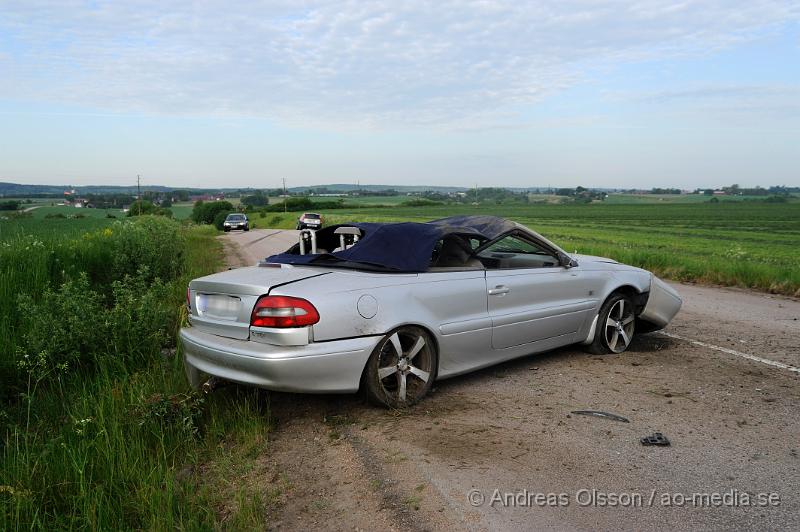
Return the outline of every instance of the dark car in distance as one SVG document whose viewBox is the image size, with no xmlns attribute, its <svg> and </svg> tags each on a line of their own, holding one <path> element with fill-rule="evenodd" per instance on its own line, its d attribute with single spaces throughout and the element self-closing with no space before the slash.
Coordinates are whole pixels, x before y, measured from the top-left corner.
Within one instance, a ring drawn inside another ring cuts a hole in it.
<svg viewBox="0 0 800 532">
<path fill-rule="evenodd" d="M 236 229 L 247 231 L 249 231 L 249 222 L 247 217 L 245 214 L 237 213 L 232 213 L 228 215 L 223 223 L 223 230 L 226 232 Z"/>
</svg>

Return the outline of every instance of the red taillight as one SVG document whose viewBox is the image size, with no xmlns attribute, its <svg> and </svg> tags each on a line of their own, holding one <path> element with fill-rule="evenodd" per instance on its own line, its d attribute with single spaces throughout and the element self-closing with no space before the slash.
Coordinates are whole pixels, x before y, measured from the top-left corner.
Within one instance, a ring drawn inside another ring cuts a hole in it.
<svg viewBox="0 0 800 532">
<path fill-rule="evenodd" d="M 307 326 L 317 323 L 320 318 L 316 308 L 308 301 L 304 299 L 286 296 L 262 296 L 256 303 L 251 316 L 251 326 L 282 328 Z"/>
</svg>

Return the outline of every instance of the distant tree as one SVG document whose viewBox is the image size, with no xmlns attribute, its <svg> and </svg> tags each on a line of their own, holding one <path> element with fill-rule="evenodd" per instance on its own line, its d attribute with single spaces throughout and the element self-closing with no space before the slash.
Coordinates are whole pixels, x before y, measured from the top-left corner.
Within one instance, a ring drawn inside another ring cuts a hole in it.
<svg viewBox="0 0 800 532">
<path fill-rule="evenodd" d="M 172 201 L 168 196 L 161 201 L 160 206 L 163 208 L 168 208 L 172 207 Z"/>
<path fill-rule="evenodd" d="M 189 191 L 187 190 L 174 190 L 171 194 L 173 198 L 177 199 L 177 201 L 186 202 L 184 201 L 189 201 L 190 195 Z"/>
<path fill-rule="evenodd" d="M 172 217 L 173 215 L 172 211 L 167 208 L 163 208 L 156 205 L 152 202 L 147 200 L 137 200 L 132 203 L 127 214 L 130 217 L 142 215 L 157 215 L 161 216 Z"/>
<path fill-rule="evenodd" d="M 234 211 L 233 205 L 227 201 L 220 201 L 206 202 L 198 201 L 195 205 L 191 214 L 191 218 L 194 222 L 204 224 L 212 224 L 214 221 L 217 214 L 221 212 L 230 212 Z"/>
<path fill-rule="evenodd" d="M 19 210 L 20 202 L 15 200 L 0 202 L 0 211 L 14 211 Z"/>
<path fill-rule="evenodd" d="M 264 195 L 261 190 L 257 190 L 251 195 L 243 196 L 241 199 L 241 203 L 247 206 L 258 207 L 264 206 L 268 204 L 268 197 Z"/>
</svg>

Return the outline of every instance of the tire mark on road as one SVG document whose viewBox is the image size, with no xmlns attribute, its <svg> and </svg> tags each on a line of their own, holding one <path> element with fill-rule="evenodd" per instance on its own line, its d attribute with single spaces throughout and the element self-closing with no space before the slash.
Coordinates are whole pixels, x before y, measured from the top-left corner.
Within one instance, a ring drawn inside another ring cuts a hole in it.
<svg viewBox="0 0 800 532">
<path fill-rule="evenodd" d="M 283 231 L 277 230 L 256 239 L 245 244 L 244 245 L 244 246 L 249 247 L 271 236 L 273 236 L 282 232 Z"/>
</svg>

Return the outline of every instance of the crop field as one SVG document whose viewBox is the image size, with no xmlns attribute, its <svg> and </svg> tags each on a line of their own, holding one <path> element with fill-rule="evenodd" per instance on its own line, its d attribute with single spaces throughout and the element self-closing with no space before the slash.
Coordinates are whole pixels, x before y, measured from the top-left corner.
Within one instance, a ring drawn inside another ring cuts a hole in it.
<svg viewBox="0 0 800 532">
<path fill-rule="evenodd" d="M 569 252 L 604 256 L 651 270 L 666 278 L 756 289 L 800 297 L 800 203 L 721 202 L 693 204 L 620 204 L 409 207 L 344 209 L 323 212 L 327 224 L 349 221 L 422 221 L 462 214 L 481 214 L 507 217 L 542 233 Z M 291 228 L 298 213 L 276 216 L 267 215 L 264 226 Z"/>
</svg>

